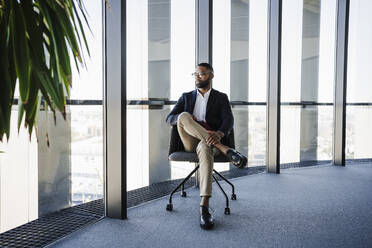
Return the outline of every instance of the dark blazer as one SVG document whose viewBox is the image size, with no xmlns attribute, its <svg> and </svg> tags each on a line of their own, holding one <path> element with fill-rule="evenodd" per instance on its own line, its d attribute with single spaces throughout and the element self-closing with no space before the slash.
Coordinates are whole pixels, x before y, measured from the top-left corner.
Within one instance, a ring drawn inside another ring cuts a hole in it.
<svg viewBox="0 0 372 248">
<path fill-rule="evenodd" d="M 206 111 L 206 121 L 209 126 L 215 131 L 220 131 L 224 133 L 224 138 L 220 141 L 225 144 L 224 139 L 230 132 L 232 130 L 234 121 L 232 113 L 231 108 L 227 95 L 216 90 L 212 88 L 208 99 Z M 197 90 L 185 93 L 180 97 L 175 106 L 168 116 L 167 115 L 166 122 L 170 125 L 177 125 L 178 115 L 183 112 L 187 112 L 193 114 L 194 107 L 196 102 Z"/>
</svg>

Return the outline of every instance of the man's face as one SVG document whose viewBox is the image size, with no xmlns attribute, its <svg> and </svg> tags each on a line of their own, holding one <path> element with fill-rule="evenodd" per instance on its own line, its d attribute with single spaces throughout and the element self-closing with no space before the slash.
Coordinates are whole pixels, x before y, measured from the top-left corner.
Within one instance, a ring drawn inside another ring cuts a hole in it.
<svg viewBox="0 0 372 248">
<path fill-rule="evenodd" d="M 202 66 L 198 66 L 195 71 L 195 84 L 197 88 L 206 88 L 210 85 L 210 81 L 213 77 L 213 74 L 207 68 Z"/>
</svg>

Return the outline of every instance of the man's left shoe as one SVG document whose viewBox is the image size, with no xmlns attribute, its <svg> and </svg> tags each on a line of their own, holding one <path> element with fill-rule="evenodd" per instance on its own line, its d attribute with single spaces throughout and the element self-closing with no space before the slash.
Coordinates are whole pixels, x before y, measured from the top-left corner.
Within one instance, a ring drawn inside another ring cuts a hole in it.
<svg viewBox="0 0 372 248">
<path fill-rule="evenodd" d="M 247 158 L 243 155 L 234 149 L 231 148 L 227 151 L 226 156 L 229 158 L 233 165 L 239 168 L 244 168 L 247 164 Z"/>
<path fill-rule="evenodd" d="M 212 229 L 214 225 L 214 221 L 212 215 L 209 213 L 208 208 L 209 207 L 204 206 L 200 206 L 200 227 L 203 229 L 207 230 Z"/>
</svg>

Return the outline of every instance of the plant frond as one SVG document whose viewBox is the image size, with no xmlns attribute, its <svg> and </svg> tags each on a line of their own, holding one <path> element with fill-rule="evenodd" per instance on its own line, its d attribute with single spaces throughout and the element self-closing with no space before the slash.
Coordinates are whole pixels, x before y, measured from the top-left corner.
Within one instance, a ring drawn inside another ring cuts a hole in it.
<svg viewBox="0 0 372 248">
<path fill-rule="evenodd" d="M 51 110 L 55 120 L 57 110 L 66 118 L 66 99 L 69 95 L 69 91 L 72 86 L 72 72 L 71 63 L 73 58 L 75 67 L 80 71 L 79 66 L 85 66 L 84 53 L 90 54 L 83 23 L 90 29 L 87 19 L 87 12 L 81 0 L 0 0 L 0 48 L 1 52 L 0 61 L 0 141 L 5 135 L 9 140 L 10 126 L 10 119 L 16 82 L 19 82 L 18 120 L 17 125 L 19 129 L 23 120 L 25 125 L 28 129 L 30 136 L 34 130 L 41 104 L 43 104 L 46 111 Z M 49 143 L 49 135 L 46 139 Z"/>
</svg>

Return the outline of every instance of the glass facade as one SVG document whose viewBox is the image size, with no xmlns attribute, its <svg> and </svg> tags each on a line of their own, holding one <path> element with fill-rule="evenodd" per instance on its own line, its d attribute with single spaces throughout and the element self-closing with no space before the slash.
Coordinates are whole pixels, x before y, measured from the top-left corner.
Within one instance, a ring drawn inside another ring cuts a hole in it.
<svg viewBox="0 0 372 248">
<path fill-rule="evenodd" d="M 281 90 L 281 126 L 280 163 L 289 163 L 307 161 L 332 160 L 333 100 L 335 54 L 336 1 L 284 0 L 283 5 L 282 25 Z"/>
<path fill-rule="evenodd" d="M 372 31 L 369 27 L 372 20 L 370 13 L 372 9 L 372 2 L 367 0 L 350 1 L 350 14 L 348 44 L 348 60 L 347 83 L 347 91 L 346 132 L 346 146 L 345 151 L 347 159 L 363 159 L 372 157 L 372 148 L 369 143 L 372 138 L 372 132 L 370 128 L 370 123 L 372 123 L 372 110 L 371 75 L 371 63 L 372 49 L 371 45 L 372 41 Z"/>
<path fill-rule="evenodd" d="M 103 34 L 102 21 L 101 17 L 103 4 L 101 0 L 85 0 L 84 2 L 89 18 L 89 25 L 92 32 L 87 34 L 88 43 L 90 51 L 90 57 L 86 56 L 86 70 L 81 70 L 79 74 L 74 68 L 73 75 L 73 79 L 75 83 L 72 88 L 70 98 L 73 100 L 85 100 L 89 105 L 78 104 L 80 103 L 70 105 L 71 119 L 71 178 L 72 186 L 71 190 L 72 198 L 72 205 L 74 205 L 103 198 L 103 187 L 104 183 L 103 166 L 103 108 L 102 104 L 103 94 L 103 88 L 102 84 L 103 74 L 103 61 L 102 57 L 103 51 Z"/>
<path fill-rule="evenodd" d="M 71 187 L 72 201 L 73 205 L 103 198 L 103 187 L 104 183 L 103 178 L 103 128 L 102 124 L 103 110 L 101 105 L 85 106 L 74 105 L 70 107 L 71 113 L 71 175 L 72 189 Z"/>
<path fill-rule="evenodd" d="M 186 0 L 147 0 L 143 1 L 129 0 L 127 4 L 127 49 L 128 53 L 127 62 L 127 98 L 129 102 L 127 106 L 127 140 L 128 144 L 127 153 L 127 170 L 128 190 L 132 190 L 168 180 L 183 177 L 190 165 L 168 161 L 169 129 L 165 122 L 166 117 L 173 105 L 166 105 L 156 106 L 147 103 L 143 105 L 137 103 L 143 100 L 157 101 L 162 100 L 177 100 L 183 92 L 194 90 L 191 74 L 194 70 L 195 62 L 195 2 Z M 146 30 L 141 33 L 137 30 Z"/>
<path fill-rule="evenodd" d="M 268 9 L 266 1 L 259 1 L 253 0 L 249 1 L 231 0 L 213 2 L 213 64 L 215 72 L 215 78 L 213 81 L 213 87 L 220 91 L 224 92 L 228 95 L 232 105 L 234 120 L 235 144 L 237 149 L 248 157 L 248 165 L 251 166 L 265 165 L 266 139 L 266 85 L 267 63 L 267 17 Z M 228 170 L 228 163 L 223 168 Z"/>
<path fill-rule="evenodd" d="M 0 154 L 0 215 L 0 232 L 4 232 L 55 211 L 94 200 L 103 198 L 103 113 L 102 98 L 103 94 L 102 79 L 102 42 L 103 38 L 102 27 L 102 1 L 98 0 L 82 1 L 85 6 L 91 31 L 85 26 L 87 40 L 90 51 L 90 56 L 85 52 L 86 68 L 80 68 L 80 74 L 72 64 L 72 86 L 69 99 L 66 108 L 66 121 L 62 118 L 61 114 L 57 113 L 55 125 L 53 114 L 41 108 L 38 116 L 36 128 L 31 138 L 22 124 L 18 135 L 17 130 L 17 123 L 18 107 L 14 104 L 11 119 L 11 136 L 9 142 L 0 143 L 0 151 L 5 152 Z M 15 97 L 19 96 L 17 91 Z"/>
<path fill-rule="evenodd" d="M 10 140 L 0 143 L 0 168 L 0 233 L 1 233 L 33 220 L 38 218 L 38 147 L 35 134 L 32 136 L 30 141 L 27 130 L 22 126 L 18 134 L 17 127 L 18 107 L 13 105 L 11 116 L 11 123 Z"/>
<path fill-rule="evenodd" d="M 91 55 L 86 57 L 87 68 L 80 71 L 73 70 L 73 86 L 67 108 L 67 121 L 58 114 L 55 126 L 52 114 L 41 109 L 37 124 L 37 132 L 29 139 L 27 132 L 22 127 L 18 135 L 16 130 L 17 106 L 13 107 L 11 123 L 11 140 L 0 145 L 0 178 L 0 233 L 60 209 L 103 198 L 105 181 L 104 169 L 103 86 L 103 48 L 102 7 L 105 3 L 100 0 L 84 0 L 92 33 L 86 31 Z M 165 122 L 166 117 L 181 94 L 194 89 L 194 80 L 190 74 L 195 70 L 196 52 L 196 0 L 126 0 L 127 92 L 127 190 L 130 191 L 151 185 L 185 177 L 193 169 L 193 164 L 168 161 L 170 129 Z M 297 163 L 308 161 L 331 161 L 333 156 L 335 56 L 337 0 L 283 0 L 282 19 L 280 131 L 280 164 Z M 234 128 L 236 149 L 248 156 L 248 167 L 266 166 L 267 129 L 268 15 L 268 1 L 256 0 L 213 0 L 212 64 L 216 73 L 212 87 L 227 94 L 231 103 L 235 121 Z M 347 69 L 346 159 L 372 159 L 372 149 L 368 142 L 372 137 L 369 125 L 372 121 L 372 96 L 369 83 L 372 52 L 372 32 L 370 28 L 372 4 L 369 0 L 359 0 L 350 2 Z M 229 163 L 215 163 L 214 168 L 219 171 L 230 170 Z"/>
</svg>

